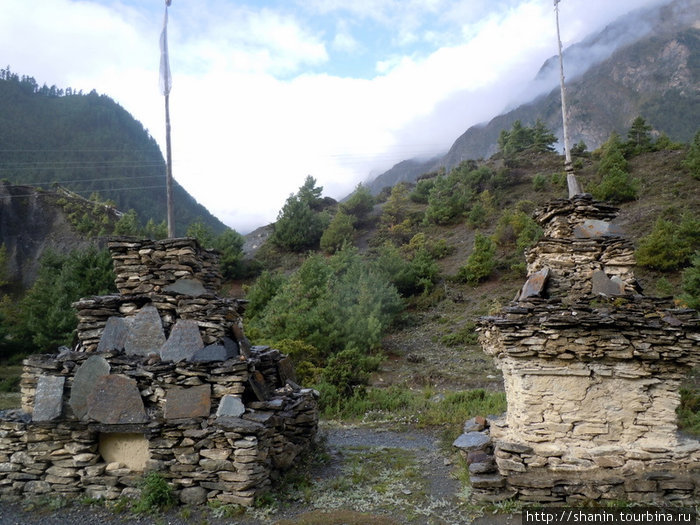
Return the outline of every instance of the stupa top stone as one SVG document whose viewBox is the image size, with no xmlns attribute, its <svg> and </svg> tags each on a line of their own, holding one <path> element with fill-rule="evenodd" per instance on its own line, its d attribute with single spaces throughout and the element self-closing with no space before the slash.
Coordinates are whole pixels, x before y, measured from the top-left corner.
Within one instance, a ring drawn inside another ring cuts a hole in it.
<svg viewBox="0 0 700 525">
<path fill-rule="evenodd" d="M 528 274 L 529 278 L 518 297 L 519 300 L 528 300 L 536 297 L 547 298 L 560 297 L 570 301 L 578 297 L 591 295 L 620 296 L 637 294 L 639 290 L 633 271 L 634 263 L 634 248 L 631 242 L 623 237 L 621 229 L 611 222 L 617 215 L 619 208 L 594 200 L 590 194 L 579 194 L 570 199 L 561 199 L 552 201 L 536 211 L 534 217 L 543 229 L 543 238 L 526 255 Z"/>
</svg>

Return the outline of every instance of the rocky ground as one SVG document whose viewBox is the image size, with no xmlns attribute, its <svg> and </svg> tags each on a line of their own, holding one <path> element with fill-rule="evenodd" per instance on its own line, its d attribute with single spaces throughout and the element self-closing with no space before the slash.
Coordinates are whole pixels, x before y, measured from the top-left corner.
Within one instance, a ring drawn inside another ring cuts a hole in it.
<svg viewBox="0 0 700 525">
<path fill-rule="evenodd" d="M 0 523 L 22 525 L 76 525 L 100 523 L 109 524 L 225 524 L 371 524 L 376 525 L 423 524 L 519 524 L 519 516 L 506 513 L 484 515 L 484 509 L 467 503 L 468 491 L 458 479 L 459 465 L 457 455 L 444 447 L 436 433 L 427 430 L 389 431 L 365 427 L 324 424 L 321 434 L 321 446 L 307 475 L 291 476 L 281 488 L 281 496 L 263 501 L 258 508 L 246 510 L 232 506 L 195 508 L 179 507 L 157 515 L 135 515 L 117 505 L 74 503 L 53 499 L 0 505 Z"/>
</svg>

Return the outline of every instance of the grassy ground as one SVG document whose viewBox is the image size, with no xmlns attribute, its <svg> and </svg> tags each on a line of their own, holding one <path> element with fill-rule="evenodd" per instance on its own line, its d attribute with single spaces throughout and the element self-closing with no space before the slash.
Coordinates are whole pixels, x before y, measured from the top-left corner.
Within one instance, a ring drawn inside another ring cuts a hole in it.
<svg viewBox="0 0 700 525">
<path fill-rule="evenodd" d="M 22 371 L 22 366 L 0 364 L 0 410 L 12 408 L 18 408 L 20 405 L 19 382 Z"/>
</svg>

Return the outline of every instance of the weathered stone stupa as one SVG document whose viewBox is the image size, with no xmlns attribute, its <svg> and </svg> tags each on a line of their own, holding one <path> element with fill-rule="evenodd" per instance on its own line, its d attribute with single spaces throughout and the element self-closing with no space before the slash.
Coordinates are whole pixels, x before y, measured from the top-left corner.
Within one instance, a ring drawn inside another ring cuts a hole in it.
<svg viewBox="0 0 700 525">
<path fill-rule="evenodd" d="M 496 316 L 481 319 L 478 328 L 480 342 L 485 352 L 493 357 L 503 373 L 508 408 L 505 416 L 484 421 L 469 421 L 455 444 L 467 456 L 474 499 L 496 501 L 510 498 L 543 503 L 569 503 L 584 500 L 626 499 L 631 501 L 698 503 L 700 492 L 700 441 L 678 434 L 676 418 L 680 384 L 691 368 L 700 362 L 700 320 L 696 311 L 677 307 L 671 300 L 640 295 L 633 273 L 633 247 L 610 222 L 617 210 L 582 193 L 568 200 L 557 200 L 537 211 L 536 218 L 544 229 L 544 236 L 527 255 L 529 277 L 515 301 Z"/>
<path fill-rule="evenodd" d="M 158 472 L 166 479 L 183 502 L 198 504 L 208 500 L 249 505 L 314 441 L 318 423 L 317 392 L 296 386 L 293 365 L 279 350 L 251 346 L 242 331 L 242 303 L 214 295 L 221 282 L 216 253 L 201 249 L 195 238 L 148 241 L 120 238 L 109 242 L 119 294 L 82 299 L 74 304 L 79 318 L 77 349 L 54 355 L 37 355 L 26 359 L 21 383 L 23 411 L 11 411 L 0 417 L 0 498 L 15 499 L 38 494 L 85 494 L 91 497 L 112 499 L 136 495 L 144 473 Z"/>
</svg>

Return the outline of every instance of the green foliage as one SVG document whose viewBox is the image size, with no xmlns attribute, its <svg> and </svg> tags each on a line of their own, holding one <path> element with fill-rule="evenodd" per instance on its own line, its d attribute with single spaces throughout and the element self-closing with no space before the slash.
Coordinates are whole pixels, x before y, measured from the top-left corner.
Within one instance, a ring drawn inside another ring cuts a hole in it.
<svg viewBox="0 0 700 525">
<path fill-rule="evenodd" d="M 243 249 L 244 237 L 234 230 L 229 228 L 217 235 L 212 228 L 199 219 L 188 226 L 186 235 L 197 239 L 201 247 L 208 249 L 213 249 L 220 253 L 220 268 L 224 279 L 229 280 L 240 278 L 244 276 L 245 270 L 242 259 L 243 255 L 242 247 Z"/>
<path fill-rule="evenodd" d="M 519 153 L 527 151 L 545 152 L 554 150 L 553 144 L 558 141 L 555 136 L 545 125 L 540 119 L 537 119 L 533 127 L 524 126 L 520 120 L 516 120 L 513 124 L 510 130 L 502 130 L 499 135 L 498 142 L 499 150 L 503 153 L 504 157 L 512 157 Z"/>
<path fill-rule="evenodd" d="M 294 340 L 284 339 L 275 342 L 275 347 L 288 356 L 294 364 L 298 382 L 302 385 L 310 385 L 317 384 L 321 379 L 323 372 L 321 364 L 325 362 L 318 349 L 300 340 Z"/>
<path fill-rule="evenodd" d="M 682 162 L 683 167 L 689 171 L 694 178 L 700 180 L 700 130 L 695 135 Z"/>
<path fill-rule="evenodd" d="M 155 472 L 151 472 L 145 476 L 141 484 L 141 495 L 131 509 L 138 514 L 155 514 L 172 506 L 177 502 L 172 488 L 164 478 L 159 474 Z"/>
<path fill-rule="evenodd" d="M 641 116 L 637 116 L 632 123 L 627 133 L 627 141 L 625 144 L 625 150 L 628 156 L 634 155 L 638 155 L 645 152 L 653 151 L 654 147 L 652 143 L 651 132 L 652 126 L 646 123 L 645 119 Z"/>
<path fill-rule="evenodd" d="M 327 253 L 332 254 L 339 250 L 346 243 L 351 243 L 355 232 L 353 217 L 347 214 L 341 209 L 336 214 L 331 221 L 328 227 L 323 233 L 320 240 L 320 247 Z"/>
<path fill-rule="evenodd" d="M 460 268 L 456 276 L 457 280 L 474 284 L 484 280 L 489 277 L 495 268 L 496 264 L 495 253 L 495 245 L 491 238 L 478 232 L 475 237 L 473 250 L 467 260 L 465 265 Z"/>
<path fill-rule="evenodd" d="M 328 224 L 328 218 L 326 214 L 319 211 L 322 199 L 320 197 L 323 187 L 316 187 L 316 180 L 308 175 L 304 183 L 300 188 L 297 194 L 290 195 L 278 216 L 271 239 L 278 246 L 289 251 L 298 252 L 317 247 L 324 230 Z"/>
<path fill-rule="evenodd" d="M 437 281 L 439 269 L 428 249 L 425 245 L 410 247 L 410 242 L 406 249 L 405 257 L 398 248 L 390 242 L 386 242 L 379 250 L 375 265 L 377 271 L 393 284 L 402 296 L 407 297 L 418 294 L 427 295 Z"/>
<path fill-rule="evenodd" d="M 339 352 L 328 359 L 328 363 L 323 372 L 322 377 L 322 382 L 332 386 L 341 397 L 345 398 L 351 396 L 357 388 L 367 384 L 369 380 L 371 372 L 376 370 L 381 362 L 381 357 L 375 356 L 369 356 L 355 348 L 349 348 Z M 334 402 L 330 398 L 329 403 Z"/>
<path fill-rule="evenodd" d="M 415 187 L 413 191 L 410 195 L 410 199 L 414 202 L 425 204 L 427 204 L 430 192 L 435 185 L 435 181 L 434 177 L 429 179 L 424 179 L 418 180 Z"/>
<path fill-rule="evenodd" d="M 639 187 L 638 181 L 629 175 L 627 162 L 624 155 L 624 147 L 618 134 L 613 133 L 605 144 L 600 147 L 601 157 L 597 173 L 603 177 L 599 184 L 593 188 L 592 193 L 597 199 L 606 200 L 617 203 L 625 202 L 636 199 Z"/>
<path fill-rule="evenodd" d="M 543 234 L 541 227 L 533 220 L 531 216 L 517 207 L 525 205 L 527 201 L 520 201 L 516 207 L 516 210 L 508 209 L 504 211 L 497 225 L 494 235 L 494 239 L 499 246 L 514 248 L 514 255 L 521 256 L 527 248 L 535 244 Z"/>
<path fill-rule="evenodd" d="M 286 278 L 279 274 L 264 270 L 251 287 L 246 290 L 246 298 L 249 302 L 246 308 L 246 319 L 252 319 L 260 316 L 265 309 L 270 300 L 275 296 L 286 282 Z"/>
<path fill-rule="evenodd" d="M 364 351 L 378 347 L 383 333 L 403 306 L 396 290 L 384 276 L 378 272 L 351 247 L 347 246 L 328 259 L 318 255 L 311 255 L 289 279 L 280 286 L 276 294 L 267 301 L 263 309 L 247 322 L 266 340 L 273 341 L 284 339 L 300 340 L 317 348 L 323 356 L 329 356 L 346 348 L 354 348 Z"/>
<path fill-rule="evenodd" d="M 573 146 L 571 148 L 571 155 L 574 156 L 579 157 L 585 155 L 587 148 L 587 146 L 583 140 L 581 140 Z"/>
<path fill-rule="evenodd" d="M 470 321 L 466 323 L 463 327 L 458 330 L 445 335 L 441 339 L 442 344 L 450 347 L 476 344 L 478 340 L 475 330 L 476 324 Z"/>
<path fill-rule="evenodd" d="M 399 422 L 414 421 L 418 426 L 457 425 L 461 427 L 465 420 L 478 415 L 499 414 L 506 410 L 505 394 L 501 392 L 488 392 L 482 389 L 449 393 L 437 398 L 428 391 L 424 392 L 410 391 L 400 387 L 393 386 L 388 388 L 359 389 L 349 398 L 326 404 L 323 411 L 324 417 L 347 420 L 356 420 L 362 418 L 366 420 L 378 419 L 383 421 L 388 419 Z"/>
<path fill-rule="evenodd" d="M 533 189 L 538 192 L 542 192 L 547 188 L 547 184 L 548 180 L 547 180 L 546 176 L 541 173 L 537 173 L 532 179 Z"/>
<path fill-rule="evenodd" d="M 434 179 L 434 184 L 428 195 L 428 206 L 425 212 L 425 222 L 439 224 L 450 224 L 465 215 L 469 216 L 472 207 L 478 204 L 477 209 L 470 217 L 471 222 L 474 226 L 482 223 L 488 213 L 493 199 L 490 192 L 484 196 L 485 192 L 498 186 L 497 174 L 485 166 L 478 167 L 474 161 L 466 161 L 451 171 L 448 176 L 440 175 Z"/>
<path fill-rule="evenodd" d="M 683 293 L 680 298 L 690 307 L 700 311 L 700 252 L 696 251 L 691 265 L 683 271 L 682 284 Z"/>
<path fill-rule="evenodd" d="M 360 183 L 356 188 L 352 195 L 345 202 L 340 205 L 340 210 L 349 215 L 354 217 L 356 223 L 360 224 L 364 223 L 375 204 L 375 200 L 370 191 L 367 187 Z"/>
<path fill-rule="evenodd" d="M 641 239 L 635 254 L 638 265 L 664 271 L 669 271 L 681 268 L 689 264 L 694 252 L 700 248 L 700 220 L 687 213 L 681 217 L 680 223 L 661 218 L 657 219 L 651 232 Z"/>
<path fill-rule="evenodd" d="M 677 409 L 679 428 L 694 435 L 700 435 L 700 394 L 696 389 L 682 388 L 680 391 L 680 403 Z"/>
<path fill-rule="evenodd" d="M 33 351 L 45 352 L 50 351 L 61 345 L 71 345 L 77 320 L 71 304 L 81 298 L 93 295 L 102 295 L 115 291 L 111 257 L 107 250 L 98 250 L 93 247 L 82 251 L 74 251 L 67 255 L 62 255 L 48 251 L 42 257 L 36 282 L 19 303 L 5 302 L 0 313 L 3 320 L 8 326 L 13 344 L 6 352 L 23 350 L 13 345 L 24 344 Z"/>
</svg>

